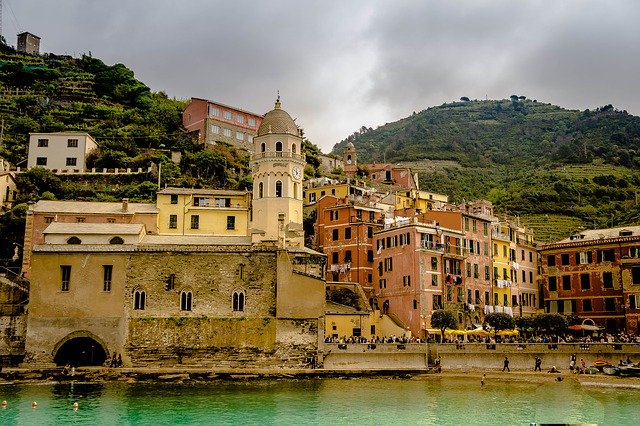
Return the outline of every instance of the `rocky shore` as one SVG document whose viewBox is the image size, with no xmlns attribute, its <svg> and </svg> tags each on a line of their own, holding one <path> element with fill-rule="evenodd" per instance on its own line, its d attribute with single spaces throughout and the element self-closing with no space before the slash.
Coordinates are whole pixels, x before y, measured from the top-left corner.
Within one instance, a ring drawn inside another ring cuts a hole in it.
<svg viewBox="0 0 640 426">
<path fill-rule="evenodd" d="M 568 380 L 577 382 L 585 386 L 633 388 L 640 389 L 640 377 L 624 377 L 599 374 L 594 375 L 521 371 L 504 372 L 497 370 L 476 370 L 472 371 L 454 370 L 447 370 L 437 373 L 432 370 L 351 370 L 301 369 L 297 370 L 285 369 L 218 369 L 189 367 L 171 368 L 122 368 L 83 367 L 75 369 L 74 374 L 64 374 L 61 368 L 26 369 L 20 368 L 4 368 L 0 374 L 0 384 L 20 383 L 101 382 L 116 381 L 130 383 L 144 382 L 189 383 L 235 380 L 270 380 L 340 378 L 352 379 L 378 377 L 393 379 L 418 380 L 477 379 L 479 385 L 483 375 L 485 384 L 511 382 L 543 383 Z"/>
</svg>

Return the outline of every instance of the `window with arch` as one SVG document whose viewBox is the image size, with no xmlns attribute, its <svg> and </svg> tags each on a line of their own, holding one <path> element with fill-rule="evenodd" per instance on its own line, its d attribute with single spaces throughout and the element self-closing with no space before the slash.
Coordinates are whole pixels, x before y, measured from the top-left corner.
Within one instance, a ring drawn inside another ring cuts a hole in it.
<svg viewBox="0 0 640 426">
<path fill-rule="evenodd" d="M 291 149 L 292 153 L 294 153 L 295 155 L 296 151 L 296 144 L 294 144 L 296 143 L 292 144 L 292 148 Z"/>
<path fill-rule="evenodd" d="M 190 291 L 182 291 L 181 294 L 181 310 L 184 311 L 191 311 L 192 309 L 192 292 Z"/>
<path fill-rule="evenodd" d="M 293 187 L 293 197 L 297 199 L 298 197 L 298 183 L 294 182 Z"/>
<path fill-rule="evenodd" d="M 282 183 L 279 179 L 275 184 L 275 196 L 278 197 L 282 197 Z"/>
<path fill-rule="evenodd" d="M 258 198 L 263 198 L 264 196 L 264 186 L 263 182 L 260 182 L 258 188 Z"/>
<path fill-rule="evenodd" d="M 266 150 L 266 145 L 265 143 L 261 143 L 261 152 L 265 152 Z"/>
<path fill-rule="evenodd" d="M 133 306 L 134 310 L 144 310 L 146 305 L 146 292 L 143 290 L 136 289 L 133 293 Z"/>
<path fill-rule="evenodd" d="M 110 239 L 109 243 L 112 244 L 124 244 L 124 240 L 120 237 L 118 236 L 114 236 L 114 237 Z"/>
<path fill-rule="evenodd" d="M 67 244 L 81 244 L 81 240 L 77 237 L 76 236 L 72 236 L 67 240 Z"/>
<path fill-rule="evenodd" d="M 282 152 L 283 148 L 282 142 L 278 141 L 275 146 L 276 156 L 282 156 Z"/>
<path fill-rule="evenodd" d="M 242 312 L 245 310 L 245 292 L 242 290 L 235 290 L 232 297 L 233 311 Z"/>
</svg>

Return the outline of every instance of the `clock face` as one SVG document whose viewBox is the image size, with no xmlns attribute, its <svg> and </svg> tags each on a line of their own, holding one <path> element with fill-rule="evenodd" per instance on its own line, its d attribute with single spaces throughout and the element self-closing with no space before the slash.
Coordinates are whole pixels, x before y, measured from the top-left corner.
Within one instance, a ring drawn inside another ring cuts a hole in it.
<svg viewBox="0 0 640 426">
<path fill-rule="evenodd" d="M 349 158 L 347 161 L 347 164 L 351 164 L 352 162 L 351 158 L 350 160 Z"/>
<path fill-rule="evenodd" d="M 292 174 L 295 179 L 300 179 L 301 177 L 301 171 L 298 167 L 294 167 L 292 170 Z"/>
</svg>

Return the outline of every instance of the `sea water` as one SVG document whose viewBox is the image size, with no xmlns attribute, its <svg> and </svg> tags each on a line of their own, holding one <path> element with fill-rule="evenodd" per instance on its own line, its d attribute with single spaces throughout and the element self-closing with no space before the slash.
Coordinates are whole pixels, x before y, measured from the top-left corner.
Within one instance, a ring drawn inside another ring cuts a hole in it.
<svg viewBox="0 0 640 426">
<path fill-rule="evenodd" d="M 397 379 L 385 378 L 226 381 L 182 384 L 108 382 L 104 383 L 12 384 L 0 385 L 0 399 L 7 400 L 7 407 L 0 410 L 0 423 L 4 425 L 51 425 L 55 424 L 132 425 L 194 424 L 229 425 L 395 425 L 529 425 L 533 423 L 596 423 L 600 425 L 630 425 L 639 423 L 640 390 L 614 387 L 586 387 L 569 378 L 562 382 L 555 382 L 551 376 L 543 383 L 486 380 L 484 387 L 475 379 L 430 376 L 426 378 Z M 73 402 L 78 402 L 78 410 L 73 409 Z M 37 401 L 37 408 L 32 408 L 32 401 Z"/>
</svg>

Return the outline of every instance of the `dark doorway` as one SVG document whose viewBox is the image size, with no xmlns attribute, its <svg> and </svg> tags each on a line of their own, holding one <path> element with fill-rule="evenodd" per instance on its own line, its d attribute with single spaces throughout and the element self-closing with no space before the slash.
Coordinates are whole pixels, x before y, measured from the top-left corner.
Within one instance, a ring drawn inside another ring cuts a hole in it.
<svg viewBox="0 0 640 426">
<path fill-rule="evenodd" d="M 60 347 L 55 355 L 54 361 L 59 366 L 63 366 L 68 364 L 74 366 L 100 366 L 106 361 L 106 353 L 102 346 L 96 341 L 88 337 L 76 337 L 67 341 Z"/>
</svg>

